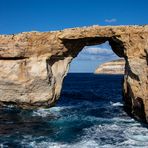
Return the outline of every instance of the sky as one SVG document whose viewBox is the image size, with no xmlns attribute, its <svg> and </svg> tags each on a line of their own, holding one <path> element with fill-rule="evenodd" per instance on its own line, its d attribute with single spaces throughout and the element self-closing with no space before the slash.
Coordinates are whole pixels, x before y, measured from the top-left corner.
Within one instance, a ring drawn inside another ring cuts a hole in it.
<svg viewBox="0 0 148 148">
<path fill-rule="evenodd" d="M 105 26 L 106 25 L 132 25 L 137 24 L 141 25 L 148 24 L 148 0 L 0 0 L 0 34 L 12 34 L 21 32 L 36 31 L 44 31 L 61 30 L 65 28 L 80 27 L 84 26 L 97 25 Z M 71 64 L 70 72 L 92 72 L 95 70 L 96 66 L 106 61 L 113 60 L 111 59 L 117 58 L 115 54 L 110 52 L 112 51 L 108 43 L 98 46 L 84 47 L 84 49 L 77 57 Z"/>
<path fill-rule="evenodd" d="M 81 72 L 86 73 L 93 73 L 98 66 L 103 63 L 109 61 L 117 59 L 119 59 L 119 58 L 112 50 L 108 42 L 105 43 L 100 45 L 90 46 L 85 46 L 83 49 L 78 55 L 72 62 L 70 66 L 70 70 L 68 70 L 72 73 L 77 73 Z"/>
</svg>

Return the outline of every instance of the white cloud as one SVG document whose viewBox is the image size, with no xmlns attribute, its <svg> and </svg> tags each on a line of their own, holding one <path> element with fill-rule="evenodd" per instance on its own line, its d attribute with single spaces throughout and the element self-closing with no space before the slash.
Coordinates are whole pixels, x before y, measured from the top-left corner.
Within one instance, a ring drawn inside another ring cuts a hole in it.
<svg viewBox="0 0 148 148">
<path fill-rule="evenodd" d="M 109 59 L 113 60 L 111 59 L 115 59 L 117 58 L 116 54 L 112 51 L 111 47 L 107 44 L 105 44 L 101 46 L 88 46 L 84 47 L 84 48 L 79 54 L 75 60 L 86 61 L 99 61 L 97 62 L 102 61 L 106 61 L 108 59 L 109 61 Z"/>
<path fill-rule="evenodd" d="M 90 46 L 85 46 L 75 59 L 73 60 L 71 65 L 72 65 L 70 69 L 71 72 L 93 72 L 94 70 L 99 64 L 116 59 L 119 59 L 119 57 L 117 57 L 117 56 L 112 50 L 108 42 L 106 42 L 100 45 Z"/>
<path fill-rule="evenodd" d="M 113 18 L 111 19 L 105 19 L 105 22 L 110 23 L 117 22 L 117 19 Z"/>
<path fill-rule="evenodd" d="M 104 54 L 108 55 L 109 54 L 113 54 L 113 51 L 110 49 L 98 47 L 90 47 L 86 46 L 86 48 L 85 46 L 82 52 L 85 54 L 92 54 L 93 55 Z"/>
</svg>

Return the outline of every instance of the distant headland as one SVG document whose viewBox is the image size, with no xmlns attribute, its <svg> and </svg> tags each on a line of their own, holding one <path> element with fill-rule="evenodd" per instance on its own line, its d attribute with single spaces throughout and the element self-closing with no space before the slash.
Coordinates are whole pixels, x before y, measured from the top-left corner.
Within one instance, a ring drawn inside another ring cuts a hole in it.
<svg viewBox="0 0 148 148">
<path fill-rule="evenodd" d="M 107 62 L 106 62 L 102 64 L 97 67 L 94 73 L 97 74 L 124 74 L 125 66 L 125 60 L 123 59 L 118 59 L 116 60 L 111 61 Z"/>
</svg>

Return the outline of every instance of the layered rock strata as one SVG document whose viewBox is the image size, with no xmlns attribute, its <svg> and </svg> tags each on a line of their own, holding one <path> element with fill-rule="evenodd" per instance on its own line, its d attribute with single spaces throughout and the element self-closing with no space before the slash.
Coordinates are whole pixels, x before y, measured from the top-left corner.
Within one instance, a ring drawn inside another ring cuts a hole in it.
<svg viewBox="0 0 148 148">
<path fill-rule="evenodd" d="M 108 62 L 106 62 L 100 65 L 98 66 L 100 67 L 97 67 L 94 73 L 97 74 L 124 74 L 125 64 L 125 63 L 124 59 L 117 59 L 119 60 L 115 60 Z"/>
<path fill-rule="evenodd" d="M 49 107 L 54 105 L 58 99 L 60 95 L 63 80 L 67 73 L 70 62 L 82 50 L 84 46 L 95 45 L 101 44 L 108 41 L 113 50 L 119 57 L 123 57 L 125 60 L 125 70 L 123 92 L 125 107 L 128 112 L 138 119 L 142 119 L 144 121 L 148 121 L 148 25 L 144 26 L 94 26 L 78 28 L 66 29 L 61 31 L 49 32 L 26 32 L 14 35 L 0 35 L 0 104 L 15 104 L 21 107 L 26 108 L 40 107 L 43 106 Z"/>
</svg>

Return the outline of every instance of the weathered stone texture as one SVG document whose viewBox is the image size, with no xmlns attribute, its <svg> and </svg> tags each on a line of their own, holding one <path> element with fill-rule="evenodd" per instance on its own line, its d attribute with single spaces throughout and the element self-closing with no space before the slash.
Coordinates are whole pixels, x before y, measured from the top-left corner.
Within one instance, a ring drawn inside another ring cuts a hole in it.
<svg viewBox="0 0 148 148">
<path fill-rule="evenodd" d="M 63 79 L 67 73 L 70 61 L 82 50 L 84 46 L 95 45 L 108 41 L 115 53 L 119 56 L 124 58 L 126 62 L 125 67 L 124 86 L 123 91 L 126 110 L 138 119 L 148 121 L 148 25 L 145 26 L 95 26 L 79 28 L 67 29 L 61 31 L 49 32 L 34 32 L 22 33 L 15 35 L 0 35 L 0 100 L 1 104 L 13 103 L 25 108 L 30 107 L 50 106 L 54 105 L 56 101 L 59 97 L 62 85 Z"/>
</svg>

